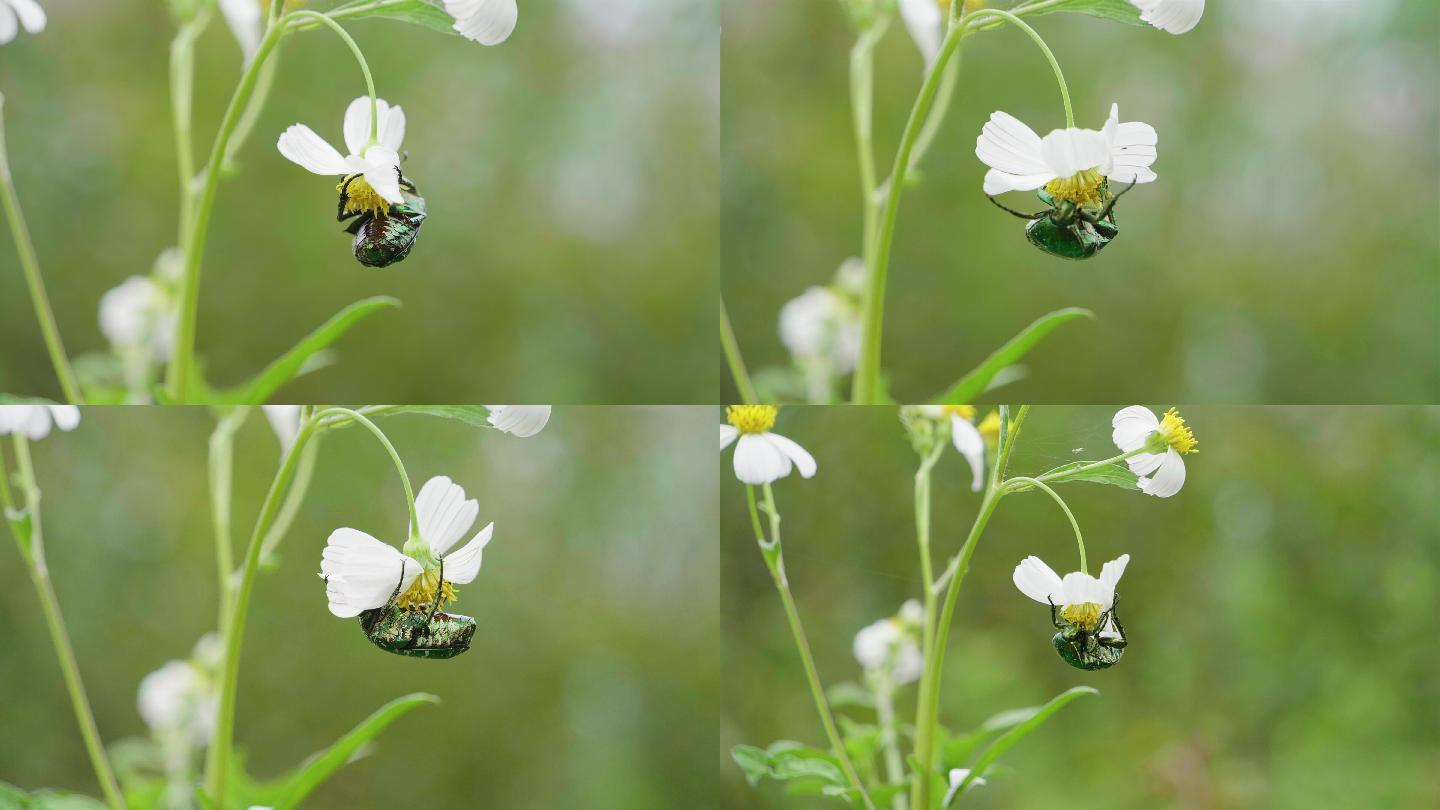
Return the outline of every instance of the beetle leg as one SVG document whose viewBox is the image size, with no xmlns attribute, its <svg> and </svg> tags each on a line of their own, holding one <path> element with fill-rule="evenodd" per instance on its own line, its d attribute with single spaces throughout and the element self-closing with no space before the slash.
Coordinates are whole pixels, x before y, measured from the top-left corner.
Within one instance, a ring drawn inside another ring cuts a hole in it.
<svg viewBox="0 0 1440 810">
<path fill-rule="evenodd" d="M 1137 181 L 1132 181 L 1130 184 L 1110 198 L 1107 202 L 1097 214 L 1092 215 L 1080 210 L 1080 216 L 1088 222 L 1094 224 L 1108 217 L 1111 213 L 1116 203 L 1121 196 L 1135 187 Z"/>
<path fill-rule="evenodd" d="M 404 582 L 405 572 L 405 564 L 402 562 L 400 577 L 395 588 L 384 606 L 384 610 L 390 609 L 399 595 Z"/>
<path fill-rule="evenodd" d="M 1115 626 L 1116 631 L 1120 637 L 1114 639 L 1104 639 L 1103 641 L 1107 646 L 1117 648 L 1124 648 L 1129 645 L 1123 627 L 1114 611 L 1114 604 L 1110 611 L 1110 617 Z"/>
<path fill-rule="evenodd" d="M 443 555 L 439 559 L 439 576 L 435 601 L 427 618 L 427 625 L 433 619 L 441 604 L 441 600 L 443 595 L 443 587 L 444 583 L 443 574 Z"/>
<path fill-rule="evenodd" d="M 1068 628 L 1058 620 L 1058 608 L 1047 594 L 1047 601 L 1050 605 L 1052 617 L 1052 624 L 1058 629 L 1063 631 Z"/>
<path fill-rule="evenodd" d="M 337 207 L 337 221 L 343 221 L 351 216 L 356 216 L 358 212 L 352 213 L 347 215 L 345 211 L 345 207 L 348 201 L 348 187 L 354 180 L 363 175 L 355 174 L 345 178 L 341 185 L 339 200 Z"/>
<path fill-rule="evenodd" d="M 986 195 L 989 200 L 997 207 L 1019 218 L 1027 220 L 1037 220 L 1049 213 L 1044 211 L 1033 214 L 1027 214 L 1008 207 L 997 200 L 994 196 Z"/>
</svg>

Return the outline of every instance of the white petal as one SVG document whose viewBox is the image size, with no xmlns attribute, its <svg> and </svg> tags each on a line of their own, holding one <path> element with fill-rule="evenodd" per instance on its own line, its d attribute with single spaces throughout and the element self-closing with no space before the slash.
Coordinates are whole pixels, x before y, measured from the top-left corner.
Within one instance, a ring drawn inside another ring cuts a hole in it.
<svg viewBox="0 0 1440 810">
<path fill-rule="evenodd" d="M 49 405 L 48 409 L 55 425 L 63 431 L 73 430 L 80 423 L 80 412 L 78 407 L 71 405 Z"/>
<path fill-rule="evenodd" d="M 733 467 L 738 480 L 745 484 L 758 485 L 770 483 L 788 474 L 792 464 L 776 445 L 755 434 L 745 434 L 740 437 L 734 452 Z"/>
<path fill-rule="evenodd" d="M 858 663 L 867 671 L 875 671 L 881 669 L 885 664 L 892 646 L 899 643 L 902 639 L 900 628 L 887 618 L 876 621 L 857 632 L 852 645 L 852 651 Z"/>
<path fill-rule="evenodd" d="M 1049 171 L 1037 174 L 1017 175 L 1008 174 L 993 168 L 986 173 L 983 183 L 983 192 L 990 196 L 995 196 L 1008 191 L 1025 191 L 1034 190 L 1042 187 L 1052 180 L 1056 179 L 1057 175 Z"/>
<path fill-rule="evenodd" d="M 1138 183 L 1151 182 L 1157 177 L 1149 168 L 1157 158 L 1158 135 L 1151 125 L 1141 122 L 1131 122 L 1119 123 L 1118 118 L 1118 105 L 1112 105 L 1111 115 L 1106 126 L 1106 134 L 1110 141 L 1111 168 L 1108 176 L 1118 182 L 1125 183 L 1134 182 Z"/>
<path fill-rule="evenodd" d="M 454 28 L 465 37 L 486 46 L 499 44 L 508 38 L 516 25 L 518 10 L 515 0 L 444 0 L 445 9 L 456 21 Z"/>
<path fill-rule="evenodd" d="M 11 42 L 18 33 L 18 22 L 14 11 L 6 4 L 5 0 L 0 0 L 0 45 Z"/>
<path fill-rule="evenodd" d="M 1185 468 L 1182 456 L 1173 450 L 1168 450 L 1153 477 L 1147 479 L 1142 478 L 1139 483 L 1141 491 L 1159 497 L 1169 497 L 1177 493 L 1183 486 L 1185 479 Z"/>
<path fill-rule="evenodd" d="M 792 462 L 804 478 L 810 478 L 814 476 L 817 469 L 817 465 L 812 455 L 796 442 L 778 434 L 767 432 L 761 436 L 773 444 Z"/>
<path fill-rule="evenodd" d="M 356 98 L 348 106 L 344 115 L 343 128 L 345 144 L 351 155 L 360 155 L 369 143 L 371 119 L 371 107 L 369 95 Z M 377 136 L 386 132 L 389 105 L 385 100 L 377 98 L 375 107 L 377 126 Z M 390 149 L 398 150 L 398 144 Z M 377 141 L 384 145 L 383 138 Z"/>
<path fill-rule="evenodd" d="M 486 405 L 490 412 L 487 421 L 493 426 L 501 431 L 523 438 L 534 436 L 540 432 L 547 424 L 552 412 L 552 405 Z"/>
<path fill-rule="evenodd" d="M 1077 572 L 1072 572 L 1065 575 L 1062 581 L 1063 604 L 1068 605 L 1091 603 L 1102 604 L 1104 600 L 1103 587 L 1098 579 L 1085 573 Z"/>
<path fill-rule="evenodd" d="M 301 406 L 295 405 L 263 405 L 262 410 L 278 439 L 283 452 L 288 452 L 298 433 L 301 415 Z"/>
<path fill-rule="evenodd" d="M 731 425 L 725 424 L 721 424 L 719 433 L 720 443 L 720 450 L 723 450 L 737 439 L 740 434 L 737 428 Z"/>
<path fill-rule="evenodd" d="M 462 548 L 443 558 L 443 578 L 455 584 L 465 584 L 473 581 L 481 567 L 484 547 L 491 541 L 493 533 L 493 522 L 484 527 Z"/>
<path fill-rule="evenodd" d="M 406 128 L 406 118 L 402 108 L 398 105 L 391 108 L 383 120 L 383 125 L 380 131 L 379 138 L 380 144 L 398 153 L 402 146 Z"/>
<path fill-rule="evenodd" d="M 404 202 L 399 183 L 399 158 L 397 153 L 382 146 L 370 147 L 365 158 L 350 157 L 346 159 L 353 171 L 361 171 L 367 181 L 381 197 L 392 203 L 398 204 Z"/>
<path fill-rule="evenodd" d="M 313 173 L 324 175 L 343 175 L 347 173 L 346 159 L 335 149 L 308 127 L 302 124 L 295 124 L 285 130 L 278 139 L 277 146 L 283 156 Z"/>
<path fill-rule="evenodd" d="M 1144 406 L 1132 405 L 1118 411 L 1112 419 L 1112 440 L 1122 452 L 1130 452 L 1144 446 L 1147 437 L 1159 428 L 1160 422 L 1154 413 Z"/>
<path fill-rule="evenodd" d="M 359 615 L 361 611 L 383 606 L 396 591 L 403 592 L 421 572 L 420 566 L 394 548 L 361 531 L 349 528 L 341 528 L 332 532 L 322 555 L 321 575 L 325 578 L 330 611 L 338 617 L 349 618 Z"/>
<path fill-rule="evenodd" d="M 1052 569 L 1037 557 L 1029 556 L 1016 566 L 1011 579 L 1018 589 L 1026 596 L 1043 604 L 1053 603 L 1059 605 L 1063 603 L 1062 580 Z"/>
<path fill-rule="evenodd" d="M 1128 564 L 1130 557 L 1127 553 L 1117 558 L 1104 564 L 1099 579 L 1104 589 L 1104 599 L 1101 603 L 1103 609 L 1108 609 L 1113 603 L 1115 589 Z"/>
<path fill-rule="evenodd" d="M 47 21 L 45 13 L 35 0 L 6 0 L 13 8 L 19 19 L 20 24 L 28 32 L 33 34 L 44 30 Z"/>
<path fill-rule="evenodd" d="M 1142 11 L 1141 19 L 1155 27 L 1177 35 L 1188 32 L 1196 26 L 1203 15 L 1205 0 L 1130 0 L 1131 4 Z"/>
<path fill-rule="evenodd" d="M 1109 142 L 1102 133 L 1094 130 L 1073 128 L 1053 131 L 1041 139 L 1041 154 L 1047 167 L 1057 177 L 1069 177 L 1083 170 L 1108 168 L 1110 157 Z"/>
<path fill-rule="evenodd" d="M 971 468 L 972 480 L 972 491 L 978 492 L 983 488 L 984 472 L 984 440 L 975 426 L 958 414 L 952 414 L 951 423 L 953 444 L 966 460 Z"/>
<path fill-rule="evenodd" d="M 444 555 L 472 526 L 478 514 L 478 503 L 472 499 L 467 500 L 464 489 L 445 476 L 436 476 L 426 482 L 416 499 L 416 507 L 420 536 L 428 543 L 435 556 Z"/>
<path fill-rule="evenodd" d="M 1029 190 L 1038 188 L 1058 176 L 1047 163 L 1044 156 L 1042 139 L 1029 127 L 1004 111 L 996 111 L 990 116 L 976 142 L 976 156 L 993 170 L 986 175 L 985 188 L 987 194 L 993 195 L 1009 190 Z"/>
<path fill-rule="evenodd" d="M 942 43 L 944 19 L 940 6 L 933 0 L 898 0 L 899 12 L 906 27 L 922 55 L 927 73 L 931 70 L 938 55 Z"/>
<path fill-rule="evenodd" d="M 219 5 L 222 13 L 241 49 L 247 63 L 257 51 L 261 38 L 261 7 L 258 0 L 220 0 Z"/>
</svg>

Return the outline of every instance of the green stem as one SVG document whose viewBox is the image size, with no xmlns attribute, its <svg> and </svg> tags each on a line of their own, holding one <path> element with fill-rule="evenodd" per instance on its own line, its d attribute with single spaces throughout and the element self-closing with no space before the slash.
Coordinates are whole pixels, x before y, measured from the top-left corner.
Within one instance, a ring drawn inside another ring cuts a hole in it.
<svg viewBox="0 0 1440 810">
<path fill-rule="evenodd" d="M 334 31 L 349 47 L 356 59 L 364 76 L 370 100 L 371 113 L 369 139 L 365 148 L 360 151 L 362 157 L 368 148 L 378 144 L 378 108 L 377 95 L 372 74 L 362 51 L 354 40 L 342 26 L 329 16 L 319 12 L 302 9 L 288 13 L 281 19 L 280 26 L 285 26 L 290 20 L 313 19 Z"/>
<path fill-rule="evenodd" d="M 1111 458 L 1086 464 L 1076 468 L 1050 472 L 1036 477 L 1034 480 L 1041 481 L 1049 481 L 1071 477 L 1078 473 L 1117 463 L 1138 454 L 1146 452 L 1146 448 L 1143 446 L 1136 449 Z"/>
<path fill-rule="evenodd" d="M 980 9 L 966 18 L 982 15 L 999 17 L 1018 27 L 1032 39 L 1042 52 L 1054 73 L 1061 96 L 1066 118 L 1066 128 L 1074 127 L 1073 111 L 1066 81 L 1058 62 L 1053 53 L 1041 36 L 1018 16 L 1012 13 L 998 9 Z M 1033 6 L 1030 11 L 1035 11 Z"/>
<path fill-rule="evenodd" d="M 66 401 L 72 404 L 83 404 L 83 398 L 64 348 L 44 284 L 37 256 L 11 175 L 3 123 L 4 94 L 0 94 L 0 190 L 4 190 L 0 198 L 3 203 L 31 300 L 53 368 Z"/>
<path fill-rule="evenodd" d="M 1080 562 L 1080 572 L 1088 574 L 1085 548 L 1081 531 L 1072 512 L 1064 500 L 1051 488 L 1037 479 L 1026 477 L 1015 477 L 1006 482 L 1008 490 L 1008 484 L 1012 482 L 1022 482 L 1033 486 L 1047 493 L 1060 507 L 1071 524 L 1078 546 Z"/>
<path fill-rule="evenodd" d="M 931 471 L 945 445 L 941 444 L 923 458 L 915 476 L 914 493 L 914 511 L 917 541 L 922 569 L 924 612 L 922 639 L 923 660 L 927 662 L 934 656 L 937 618 L 933 567 L 930 548 Z M 921 752 L 933 750 L 934 728 L 922 722 L 932 714 L 930 693 L 922 687 L 917 699 L 916 751 L 918 756 Z M 926 808 L 929 804 L 916 804 L 916 808 Z M 917 792 L 912 784 L 912 793 Z"/>
<path fill-rule="evenodd" d="M 268 491 L 253 529 L 241 571 L 240 580 L 222 626 L 224 656 L 221 671 L 220 697 L 213 740 L 207 756 L 206 771 L 206 787 L 212 803 L 217 808 L 225 808 L 229 765 L 231 757 L 240 653 L 248 610 L 264 538 L 273 524 L 284 494 L 294 477 L 300 453 L 315 433 L 315 420 L 304 420 Z"/>
<path fill-rule="evenodd" d="M 881 27 L 869 29 L 861 34 L 852 48 L 850 56 L 850 88 L 852 107 L 852 124 L 855 136 L 860 177 L 863 218 L 862 245 L 862 256 L 868 275 L 872 263 L 876 223 L 878 219 L 877 183 L 873 142 L 873 100 L 874 50 L 880 35 L 885 30 Z"/>
<path fill-rule="evenodd" d="M 898 745 L 898 726 L 895 713 L 893 697 L 894 687 L 888 675 L 877 676 L 873 689 L 876 703 L 877 719 L 880 731 L 880 742 L 886 770 L 886 778 L 889 783 L 898 784 L 904 779 L 903 763 Z M 905 810 L 908 806 L 907 797 L 901 792 L 896 792 L 892 800 L 892 810 Z"/>
<path fill-rule="evenodd" d="M 270 93 L 281 57 L 277 53 L 262 67 L 253 93 L 240 117 L 232 134 L 221 164 L 223 173 L 224 168 L 233 164 L 238 154 L 252 133 Z"/>
<path fill-rule="evenodd" d="M 205 26 L 207 15 L 203 15 L 181 26 L 171 44 L 170 59 L 170 84 L 172 120 L 176 149 L 180 209 L 177 240 L 182 249 L 195 204 L 194 183 L 195 172 L 192 136 L 192 112 L 195 40 Z"/>
<path fill-rule="evenodd" d="M 220 623 L 225 622 L 225 611 L 231 600 L 232 577 L 235 571 L 231 527 L 231 509 L 234 435 L 248 414 L 248 408 L 241 407 L 227 413 L 219 421 L 210 438 L 209 447 L 209 488 L 213 533 L 216 547 L 216 560 L 220 599 Z"/>
<path fill-rule="evenodd" d="M 275 550 L 288 531 L 303 502 L 313 475 L 318 445 L 311 444 L 302 453 L 294 481 L 271 529 L 267 534 L 262 544 L 261 557 L 262 564 L 271 560 Z"/>
<path fill-rule="evenodd" d="M 722 348 L 733 379 L 744 404 L 755 404 L 759 399 L 747 371 L 722 297 L 720 301 L 720 333 Z"/>
<path fill-rule="evenodd" d="M 399 454 L 383 431 L 364 415 L 357 411 L 341 407 L 327 407 L 314 416 L 317 421 L 333 415 L 343 415 L 360 424 L 372 433 L 387 451 L 397 471 L 404 489 L 410 521 L 410 535 L 412 539 L 418 537 L 418 520 L 414 496 L 410 480 Z"/>
<path fill-rule="evenodd" d="M 780 516 L 774 502 L 773 491 L 770 484 L 764 484 L 763 488 L 765 499 L 765 510 L 769 518 L 770 540 L 766 539 L 761 527 L 755 504 L 754 487 L 747 484 L 747 496 L 756 539 L 781 599 L 792 634 L 800 656 L 810 690 L 829 742 L 847 779 L 868 810 L 875 810 L 875 806 L 870 798 L 846 749 L 824 691 L 786 576 L 780 534 Z"/>
<path fill-rule="evenodd" d="M 19 488 L 24 497 L 25 507 L 30 523 L 29 548 L 16 536 L 31 579 L 40 600 L 45 619 L 87 752 L 107 802 L 113 810 L 124 810 L 126 804 L 105 752 L 58 601 L 48 574 L 44 553 L 40 506 L 41 493 L 35 480 L 27 439 L 18 433 L 13 436 L 18 470 Z M 11 508 L 8 486 L 4 494 L 7 510 Z M 8 474 L 0 461 L 0 477 Z"/>
</svg>

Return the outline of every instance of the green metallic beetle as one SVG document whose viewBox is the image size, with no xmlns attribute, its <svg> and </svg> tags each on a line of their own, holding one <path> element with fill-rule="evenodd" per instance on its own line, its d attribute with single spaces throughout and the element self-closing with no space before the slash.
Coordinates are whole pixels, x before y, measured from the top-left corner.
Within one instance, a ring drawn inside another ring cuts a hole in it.
<svg viewBox="0 0 1440 810">
<path fill-rule="evenodd" d="M 422 609 L 412 610 L 400 607 L 395 604 L 404 583 L 404 565 L 396 588 L 384 606 L 362 611 L 359 615 L 360 626 L 369 640 L 382 650 L 404 656 L 431 659 L 445 659 L 452 658 L 468 650 L 476 628 L 474 619 L 468 616 L 439 612 L 443 588 L 437 586 L 435 603 L 428 610 Z M 440 581 L 443 582 L 443 557 L 440 561 Z"/>
<path fill-rule="evenodd" d="M 1119 229 L 1114 216 L 1114 207 L 1120 197 L 1135 186 L 1133 181 L 1097 210 L 1066 200 L 1057 200 L 1044 190 L 1038 191 L 1038 195 L 1048 208 L 1033 214 L 1028 214 L 1006 207 L 992 196 L 986 195 L 993 204 L 1016 217 L 1027 220 L 1026 235 L 1029 242 L 1046 253 L 1067 259 L 1088 259 L 1096 254 L 1118 235 Z M 1108 193 L 1108 182 L 1100 189 Z"/>
<path fill-rule="evenodd" d="M 380 214 L 370 211 L 346 211 L 350 200 L 348 192 L 350 183 L 363 175 L 351 175 L 340 184 L 337 221 L 355 218 L 344 230 L 354 236 L 353 251 L 356 258 L 361 264 L 371 267 L 385 267 L 403 260 L 408 256 L 418 237 L 420 228 L 427 216 L 426 204 L 413 183 L 397 170 L 403 202 L 390 205 L 386 213 Z"/>
<path fill-rule="evenodd" d="M 1128 644 L 1123 628 L 1114 610 L 1120 597 L 1116 594 L 1114 602 L 1108 610 L 1100 614 L 1093 630 L 1062 619 L 1056 605 L 1051 600 L 1052 623 L 1060 632 L 1054 635 L 1052 642 L 1061 658 L 1073 667 L 1089 671 L 1109 668 L 1119 662 Z M 1106 634 L 1106 627 L 1113 622 L 1114 635 Z"/>
</svg>

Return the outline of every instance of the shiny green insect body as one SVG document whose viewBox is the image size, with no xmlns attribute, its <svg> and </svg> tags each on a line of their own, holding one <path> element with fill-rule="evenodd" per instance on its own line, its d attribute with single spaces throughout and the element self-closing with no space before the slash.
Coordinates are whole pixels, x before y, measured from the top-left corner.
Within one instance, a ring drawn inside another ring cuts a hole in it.
<svg viewBox="0 0 1440 810">
<path fill-rule="evenodd" d="M 435 603 L 428 609 L 409 610 L 395 604 L 404 580 L 403 565 L 401 578 L 386 604 L 381 607 L 362 611 L 359 616 L 360 627 L 373 644 L 385 651 L 410 657 L 447 660 L 468 650 L 476 627 L 474 619 L 467 616 L 445 613 L 438 610 L 443 589 L 437 587 Z M 440 574 L 443 583 L 443 559 Z"/>
<path fill-rule="evenodd" d="M 1015 216 L 1029 221 L 1026 227 L 1026 237 L 1029 242 L 1048 254 L 1069 259 L 1087 259 L 1094 256 L 1119 234 L 1114 212 L 1114 207 L 1120 196 L 1134 187 L 1132 182 L 1097 210 L 1066 200 L 1056 200 L 1043 189 L 1037 194 L 1048 208 L 1033 214 L 1026 214 L 1003 205 L 993 197 L 988 197 L 996 206 Z"/>
<path fill-rule="evenodd" d="M 1054 635 L 1052 642 L 1061 658 L 1073 667 L 1089 671 L 1109 668 L 1119 662 L 1128 644 L 1123 628 L 1115 612 L 1115 605 L 1100 615 L 1093 631 L 1064 620 L 1060 615 L 1057 606 L 1051 601 L 1052 623 L 1060 632 Z M 1113 624 L 1113 634 L 1107 633 L 1107 625 Z M 1118 604 L 1118 593 L 1114 601 Z"/>
<path fill-rule="evenodd" d="M 400 178 L 401 193 L 404 201 L 390 206 L 386 214 L 380 215 L 370 212 L 346 212 L 349 180 L 341 185 L 337 218 L 340 222 L 354 217 L 345 230 L 354 236 L 353 251 L 356 258 L 361 264 L 371 267 L 385 267 L 403 260 L 408 256 L 418 238 L 420 228 L 428 215 L 424 198 L 420 196 L 416 187 L 403 174 Z"/>
</svg>

